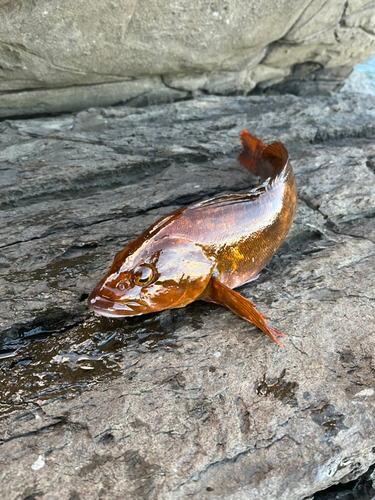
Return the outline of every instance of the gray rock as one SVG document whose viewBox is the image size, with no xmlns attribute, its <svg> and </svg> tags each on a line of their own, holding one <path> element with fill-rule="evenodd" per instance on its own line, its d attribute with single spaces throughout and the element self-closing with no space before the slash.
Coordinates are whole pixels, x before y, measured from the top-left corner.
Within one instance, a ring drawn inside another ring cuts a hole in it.
<svg viewBox="0 0 375 500">
<path fill-rule="evenodd" d="M 46 114 L 53 112 L 65 112 L 90 108 L 94 106 L 107 106 L 115 104 L 126 104 L 130 106 L 143 106 L 171 102 L 189 97 L 189 92 L 166 87 L 160 77 L 140 78 L 135 80 L 98 84 L 86 85 L 44 90 L 39 89 L 6 93 L 0 93 L 0 117 L 25 115 Z"/>
<path fill-rule="evenodd" d="M 374 52 L 375 38 L 374 1 L 360 0 L 286 0 L 275 2 L 271 0 L 238 0 L 229 2 L 181 1 L 170 3 L 159 0 L 66 0 L 62 8 L 60 0 L 42 1 L 34 3 L 2 2 L 0 7 L 1 25 L 0 58 L 0 117 L 83 110 L 90 107 L 125 103 L 137 105 L 166 102 L 205 92 L 223 95 L 235 93 L 245 95 L 255 88 L 261 92 L 275 85 L 277 91 L 308 95 L 328 92 L 339 88 L 355 64 L 366 59 Z"/>
<path fill-rule="evenodd" d="M 314 495 L 310 500 L 373 500 L 375 493 L 375 489 L 373 484 L 374 466 L 372 466 L 365 474 L 356 480 L 336 485 Z"/>
<path fill-rule="evenodd" d="M 375 97 L 341 94 L 329 98 L 265 97 L 210 97 L 141 109 L 122 107 L 90 110 L 61 117 L 2 121 L 1 126 L 0 246 L 1 328 L 2 334 L 1 371 L 0 478 L 3 498 L 82 499 L 185 499 L 264 499 L 301 500 L 334 484 L 352 482 L 375 463 L 373 357 L 375 206 L 374 167 Z M 240 288 L 241 294 L 255 301 L 259 310 L 271 316 L 270 323 L 287 335 L 284 349 L 272 343 L 264 334 L 220 307 L 198 301 L 185 308 L 122 321 L 95 317 L 86 310 L 86 296 L 108 268 L 115 254 L 157 218 L 182 205 L 219 193 L 239 191 L 257 183 L 234 159 L 240 148 L 238 134 L 244 127 L 266 142 L 282 140 L 289 149 L 298 184 L 299 204 L 290 235 L 257 281 Z"/>
</svg>

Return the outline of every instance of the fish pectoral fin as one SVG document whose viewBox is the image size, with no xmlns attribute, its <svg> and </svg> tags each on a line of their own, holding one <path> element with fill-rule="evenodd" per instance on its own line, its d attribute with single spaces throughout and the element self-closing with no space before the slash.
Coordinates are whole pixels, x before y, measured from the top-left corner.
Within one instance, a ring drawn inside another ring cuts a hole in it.
<svg viewBox="0 0 375 500">
<path fill-rule="evenodd" d="M 277 340 L 277 337 L 285 337 L 285 335 L 268 326 L 265 320 L 266 316 L 256 310 L 253 304 L 248 300 L 213 277 L 211 277 L 206 294 L 201 298 L 206 301 L 215 303 L 225 307 L 244 320 L 256 326 L 268 336 L 276 343 L 281 346 L 284 346 L 281 342 Z"/>
</svg>

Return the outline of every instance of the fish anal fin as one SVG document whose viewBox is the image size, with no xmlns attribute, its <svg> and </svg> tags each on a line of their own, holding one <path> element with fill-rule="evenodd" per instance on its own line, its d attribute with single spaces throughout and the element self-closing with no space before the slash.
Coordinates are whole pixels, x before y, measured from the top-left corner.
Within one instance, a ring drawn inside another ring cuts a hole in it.
<svg viewBox="0 0 375 500">
<path fill-rule="evenodd" d="M 286 337 L 283 334 L 268 326 L 265 320 L 266 316 L 256 310 L 253 304 L 248 300 L 213 277 L 211 277 L 206 294 L 201 299 L 224 306 L 242 319 L 256 326 L 268 336 L 276 343 L 281 346 L 284 346 L 276 337 Z"/>
</svg>

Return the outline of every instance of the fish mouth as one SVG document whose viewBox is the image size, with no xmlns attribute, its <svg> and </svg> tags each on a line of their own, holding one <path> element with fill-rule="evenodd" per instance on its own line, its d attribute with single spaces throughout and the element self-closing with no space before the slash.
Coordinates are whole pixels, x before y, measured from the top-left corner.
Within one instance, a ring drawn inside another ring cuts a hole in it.
<svg viewBox="0 0 375 500">
<path fill-rule="evenodd" d="M 136 301 L 128 301 L 123 303 L 117 302 L 112 301 L 99 296 L 90 296 L 88 300 L 88 305 L 91 310 L 95 313 L 103 316 L 113 318 L 117 318 L 123 316 L 133 316 L 140 315 L 145 313 L 144 308 L 144 304 Z"/>
</svg>

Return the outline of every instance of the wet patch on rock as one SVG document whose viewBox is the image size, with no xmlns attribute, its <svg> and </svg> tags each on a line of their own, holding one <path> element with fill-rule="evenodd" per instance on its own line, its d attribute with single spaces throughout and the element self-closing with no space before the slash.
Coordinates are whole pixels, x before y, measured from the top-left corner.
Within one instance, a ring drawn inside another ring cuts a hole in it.
<svg viewBox="0 0 375 500">
<path fill-rule="evenodd" d="M 258 395 L 266 397 L 272 395 L 276 399 L 283 403 L 287 403 L 293 406 L 297 406 L 297 402 L 295 394 L 298 387 L 298 383 L 294 382 L 285 381 L 286 369 L 284 369 L 278 378 L 275 378 L 270 380 L 266 380 L 266 375 L 264 375 L 262 380 L 257 384 L 255 390 Z"/>
<path fill-rule="evenodd" d="M 344 415 L 339 413 L 335 410 L 334 406 L 328 403 L 324 403 L 322 406 L 316 409 L 312 410 L 311 415 L 312 420 L 322 428 L 325 434 L 325 437 L 329 438 L 338 434 L 339 431 L 347 428 L 344 423 Z"/>
</svg>

